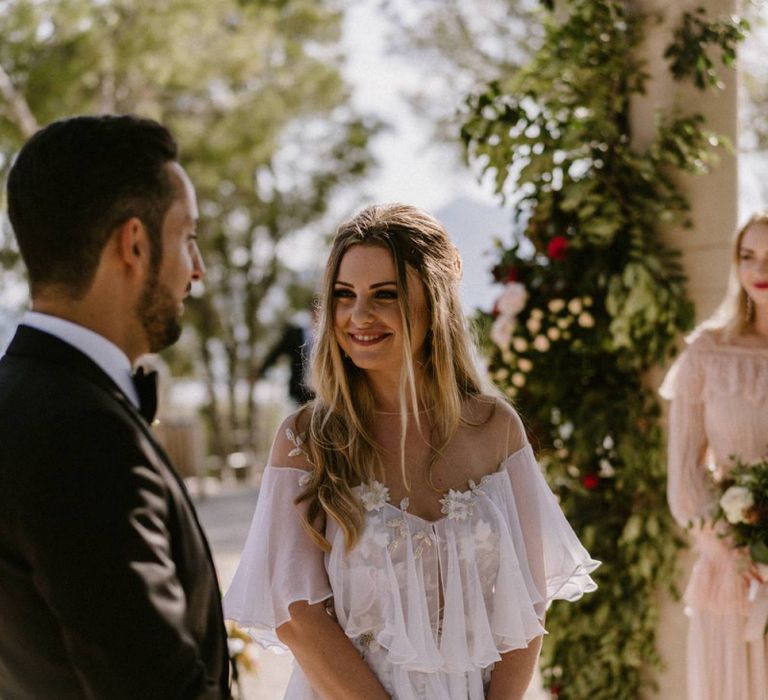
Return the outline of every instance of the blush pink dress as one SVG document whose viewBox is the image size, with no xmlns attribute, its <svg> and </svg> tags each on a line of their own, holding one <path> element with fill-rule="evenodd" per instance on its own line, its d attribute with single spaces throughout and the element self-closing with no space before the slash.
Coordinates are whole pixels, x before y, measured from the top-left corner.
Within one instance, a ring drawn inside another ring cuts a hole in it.
<svg viewBox="0 0 768 700">
<path fill-rule="evenodd" d="M 732 466 L 731 456 L 738 455 L 743 461 L 755 461 L 768 455 L 768 347 L 747 347 L 726 343 L 714 331 L 704 331 L 697 334 L 669 371 L 660 391 L 663 397 L 671 400 L 669 431 L 668 499 L 672 514 L 681 526 L 692 526 L 690 532 L 698 556 L 685 592 L 686 611 L 690 619 L 688 639 L 688 700 L 768 700 L 768 639 L 761 633 L 754 635 L 755 624 L 750 622 L 759 612 L 760 598 L 768 594 L 767 586 L 760 587 L 756 602 L 739 570 L 739 562 L 734 553 L 713 530 L 709 521 L 717 497 L 713 485 L 715 476 L 724 476 Z"/>
</svg>

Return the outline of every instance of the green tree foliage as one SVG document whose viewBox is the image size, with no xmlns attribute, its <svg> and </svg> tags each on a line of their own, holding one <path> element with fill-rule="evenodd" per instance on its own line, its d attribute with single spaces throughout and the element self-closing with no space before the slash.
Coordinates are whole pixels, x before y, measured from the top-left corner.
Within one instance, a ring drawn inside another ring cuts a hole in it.
<svg viewBox="0 0 768 700">
<path fill-rule="evenodd" d="M 571 523 L 592 555 L 604 563 L 596 573 L 599 590 L 574 605 L 554 605 L 548 615 L 542 662 L 546 685 L 563 700 L 634 700 L 650 679 L 646 666 L 661 663 L 655 645 L 657 587 L 672 585 L 679 542 L 666 506 L 664 452 L 659 403 L 644 381 L 646 371 L 669 357 L 678 333 L 690 327 L 693 315 L 677 253 L 661 243 L 659 224 L 685 224 L 688 205 L 674 178 L 678 172 L 706 173 L 719 140 L 706 130 L 701 117 L 679 111 L 658 115 L 655 139 L 643 150 L 631 145 L 630 101 L 643 92 L 647 77 L 637 55 L 649 23 L 634 3 L 620 0 L 565 0 L 544 5 L 542 19 L 546 39 L 528 64 L 508 78 L 494 81 L 469 100 L 470 114 L 461 131 L 470 156 L 494 174 L 498 194 L 514 203 L 520 236 L 510 245 L 500 243 L 495 278 L 507 285 L 490 332 L 491 369 L 497 382 L 516 400 L 538 443 L 541 461 Z M 667 54 L 671 59 L 684 55 L 692 66 L 702 66 L 707 44 L 680 32 Z M 727 53 L 732 49 L 733 34 L 696 13 L 697 26 Z M 692 74 L 677 67 L 678 78 Z"/>
<path fill-rule="evenodd" d="M 416 112 L 429 120 L 439 137 L 453 145 L 458 131 L 463 97 L 480 83 L 510 75 L 525 62 L 541 38 L 538 24 L 532 19 L 537 0 L 484 0 L 481 12 L 475 0 L 421 0 L 415 3 L 408 0 L 383 0 L 380 4 L 392 22 L 389 43 L 398 54 L 415 58 L 415 72 L 421 71 L 426 79 L 417 81 L 407 95 Z"/>
<path fill-rule="evenodd" d="M 292 263 L 308 233 L 324 231 L 327 207 L 337 191 L 361 177 L 372 163 L 366 144 L 377 126 L 352 110 L 340 71 L 340 6 L 332 0 L 49 0 L 1 0 L 0 9 L 0 176 L 5 175 L 13 154 L 38 125 L 75 113 L 132 112 L 157 119 L 170 126 L 182 146 L 182 159 L 197 186 L 201 213 L 200 239 L 208 268 L 205 294 L 190 302 L 190 320 L 196 333 L 187 333 L 169 357 L 207 381 L 209 421 L 214 428 L 214 449 L 223 452 L 251 443 L 256 422 L 253 389 L 273 319 L 264 311 L 266 302 L 286 308 L 308 294 L 280 297 L 279 289 L 302 289 Z M 12 268 L 16 259 L 6 226 L 1 262 Z"/>
</svg>

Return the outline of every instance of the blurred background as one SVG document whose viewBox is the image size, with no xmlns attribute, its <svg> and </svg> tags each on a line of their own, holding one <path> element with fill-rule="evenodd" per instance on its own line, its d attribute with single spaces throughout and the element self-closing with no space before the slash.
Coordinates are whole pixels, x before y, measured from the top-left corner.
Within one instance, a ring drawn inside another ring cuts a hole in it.
<svg viewBox="0 0 768 700">
<path fill-rule="evenodd" d="M 494 238 L 508 241 L 517 233 L 509 211 L 493 194 L 493 187 L 465 162 L 459 132 L 465 101 L 479 85 L 511 73 L 526 60 L 541 39 L 535 0 L 486 0 L 481 4 L 469 0 L 111 0 L 0 0 L 0 283 L 0 350 L 4 349 L 28 300 L 24 275 L 4 212 L 4 179 L 19 147 L 37 128 L 65 115 L 130 111 L 168 124 L 182 147 L 182 161 L 197 186 L 201 214 L 200 239 L 208 272 L 204 283 L 194 288 L 181 341 L 161 356 L 147 360 L 162 371 L 159 435 L 191 488 L 212 541 L 223 588 L 231 579 L 253 510 L 261 472 L 275 427 L 296 402 L 290 391 L 291 355 L 286 330 L 307 328 L 329 238 L 338 223 L 369 202 L 402 201 L 424 207 L 443 221 L 463 254 L 465 269 L 463 292 L 466 309 L 489 311 L 497 294 L 490 271 Z M 768 4 L 754 1 L 743 6 L 753 28 L 739 52 L 739 205 L 742 218 L 768 201 Z M 291 659 L 261 656 L 256 674 L 245 681 L 247 699 L 279 697 Z"/>
</svg>

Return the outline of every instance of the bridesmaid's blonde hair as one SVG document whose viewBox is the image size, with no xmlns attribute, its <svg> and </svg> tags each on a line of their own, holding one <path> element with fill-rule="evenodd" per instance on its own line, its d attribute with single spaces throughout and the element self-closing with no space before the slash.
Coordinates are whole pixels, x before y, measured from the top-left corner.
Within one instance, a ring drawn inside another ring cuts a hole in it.
<svg viewBox="0 0 768 700">
<path fill-rule="evenodd" d="M 740 249 L 743 238 L 747 231 L 755 224 L 768 224 L 768 210 L 754 213 L 743 226 L 737 230 L 733 240 L 731 255 L 731 262 L 728 289 L 722 302 L 713 315 L 702 324 L 702 328 L 720 331 L 724 340 L 728 340 L 742 333 L 750 327 L 754 320 L 749 313 L 748 296 L 739 279 Z"/>
<path fill-rule="evenodd" d="M 332 517 L 343 531 L 347 547 L 353 547 L 363 529 L 363 510 L 351 488 L 374 479 L 383 463 L 370 430 L 375 415 L 374 396 L 365 374 L 343 355 L 336 339 L 334 324 L 334 287 L 342 257 L 355 245 L 377 246 L 389 251 L 393 259 L 404 338 L 399 398 L 402 431 L 401 462 L 404 484 L 409 484 L 405 469 L 405 430 L 409 414 L 413 414 L 420 430 L 419 411 L 425 405 L 431 409 L 429 441 L 433 448 L 428 474 L 430 485 L 432 468 L 460 424 L 463 401 L 494 390 L 477 368 L 476 355 L 461 306 L 459 292 L 462 260 L 442 225 L 434 217 L 415 207 L 399 204 L 369 206 L 337 229 L 326 267 L 320 301 L 317 339 L 312 350 L 312 384 L 317 397 L 299 416 L 300 423 L 309 424 L 306 444 L 312 466 L 310 482 L 296 502 L 309 501 L 307 523 L 316 542 L 326 550 L 330 545 L 321 533 L 324 517 Z M 408 304 L 408 268 L 417 274 L 424 286 L 428 315 L 428 329 L 420 361 L 422 382 L 417 389 L 411 346 L 412 312 Z"/>
</svg>

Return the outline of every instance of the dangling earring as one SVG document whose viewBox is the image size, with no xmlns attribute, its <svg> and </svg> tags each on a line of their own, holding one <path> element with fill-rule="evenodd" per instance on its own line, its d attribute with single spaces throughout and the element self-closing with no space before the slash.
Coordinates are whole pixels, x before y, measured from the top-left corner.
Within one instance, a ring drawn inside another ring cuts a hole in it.
<svg viewBox="0 0 768 700">
<path fill-rule="evenodd" d="M 754 303 L 751 297 L 747 293 L 746 298 L 747 299 L 746 306 L 746 318 L 747 322 L 752 322 L 754 318 Z"/>
</svg>

